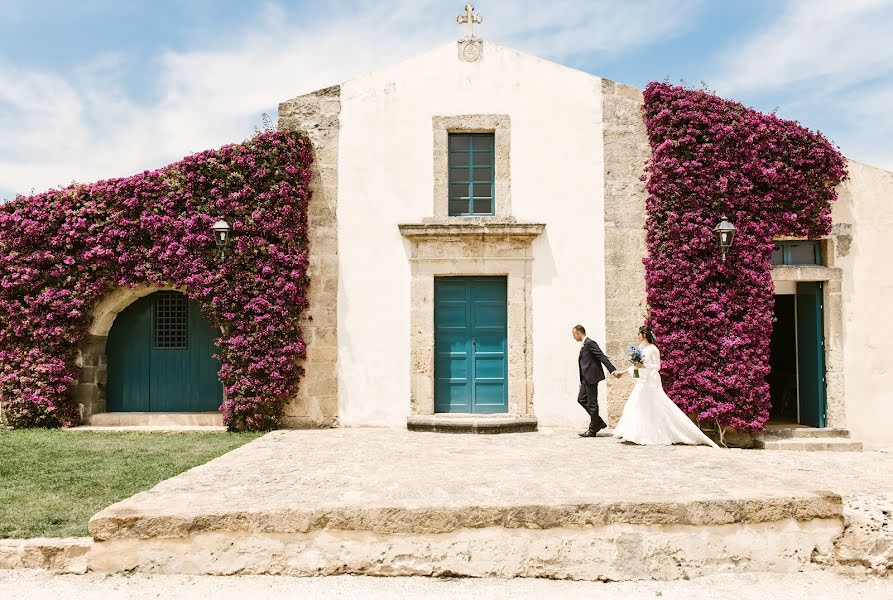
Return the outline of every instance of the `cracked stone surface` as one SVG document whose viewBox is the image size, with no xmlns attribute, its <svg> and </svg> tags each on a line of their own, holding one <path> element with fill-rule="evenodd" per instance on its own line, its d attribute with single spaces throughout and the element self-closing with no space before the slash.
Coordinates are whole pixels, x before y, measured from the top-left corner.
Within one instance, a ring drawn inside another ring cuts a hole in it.
<svg viewBox="0 0 893 600">
<path fill-rule="evenodd" d="M 92 545 L 92 538 L 34 538 L 30 539 L 0 539 L 0 569 L 44 569 L 61 573 L 85 573 L 87 569 L 87 557 Z"/>
<path fill-rule="evenodd" d="M 859 494 L 844 497 L 845 530 L 835 541 L 832 556 L 828 562 L 878 575 L 893 573 L 893 493 Z"/>
</svg>

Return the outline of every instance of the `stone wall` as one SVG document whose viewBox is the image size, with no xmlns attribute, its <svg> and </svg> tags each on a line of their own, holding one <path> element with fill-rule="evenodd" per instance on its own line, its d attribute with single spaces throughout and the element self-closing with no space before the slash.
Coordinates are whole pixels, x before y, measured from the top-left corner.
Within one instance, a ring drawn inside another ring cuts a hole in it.
<svg viewBox="0 0 893 600">
<path fill-rule="evenodd" d="M 75 402 L 80 405 L 82 419 L 87 422 L 93 414 L 105 412 L 106 408 L 106 393 L 107 375 L 106 336 L 89 335 L 80 343 L 76 360 L 76 364 L 81 370 L 79 381 L 70 387 L 69 391 Z"/>
<path fill-rule="evenodd" d="M 604 79 L 602 83 L 605 187 L 604 192 L 606 323 L 606 352 L 618 368 L 627 367 L 626 354 L 628 345 L 636 341 L 637 328 L 643 323 L 646 313 L 645 269 L 642 260 L 646 254 L 645 219 L 645 202 L 647 195 L 644 182 L 639 179 L 651 154 L 642 112 L 643 98 L 641 90 Z M 631 377 L 618 380 L 609 377 L 606 421 L 611 425 L 616 424 L 634 382 Z"/>
<path fill-rule="evenodd" d="M 307 346 L 307 357 L 301 362 L 306 372 L 296 397 L 286 405 L 284 425 L 291 427 L 327 427 L 338 425 L 337 332 L 338 259 L 337 234 L 338 154 L 341 102 L 341 86 L 332 86 L 279 104 L 279 129 L 298 129 L 306 131 L 314 147 L 314 163 L 310 187 L 312 194 L 309 206 L 310 286 L 308 293 L 310 308 L 302 319 L 301 326 Z"/>
</svg>

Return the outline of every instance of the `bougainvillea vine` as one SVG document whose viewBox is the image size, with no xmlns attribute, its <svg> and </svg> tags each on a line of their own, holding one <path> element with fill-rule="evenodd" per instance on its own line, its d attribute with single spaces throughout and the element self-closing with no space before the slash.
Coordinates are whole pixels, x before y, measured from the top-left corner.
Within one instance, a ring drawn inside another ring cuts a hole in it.
<svg viewBox="0 0 893 600">
<path fill-rule="evenodd" d="M 649 322 L 659 337 L 668 393 L 687 413 L 743 432 L 762 429 L 769 416 L 769 344 L 774 306 L 771 261 L 774 236 L 793 236 L 813 239 L 828 235 L 831 229 L 830 204 L 836 197 L 835 186 L 846 177 L 846 160 L 823 136 L 774 115 L 764 114 L 708 93 L 660 83 L 650 83 L 644 92 L 644 110 L 652 157 L 646 169 L 648 197 L 646 279 Z M 724 215 L 735 224 L 738 234 L 726 262 L 722 262 L 712 230 Z"/>
<path fill-rule="evenodd" d="M 306 353 L 297 319 L 307 306 L 305 295 L 308 284 L 307 212 L 312 151 L 306 135 L 294 132 L 264 132 L 243 143 L 203 152 L 156 171 L 18 198 L 0 206 L 0 386 L 6 416 L 15 427 L 69 426 L 78 422 L 79 412 L 67 390 L 78 379 L 77 352 L 88 331 L 96 303 L 119 286 L 175 286 L 201 305 L 207 318 L 223 331 L 216 344 L 226 398 L 221 409 L 228 428 L 260 430 L 276 426 L 287 399 L 295 395 L 302 371 L 296 360 Z M 209 228 L 220 217 L 232 224 L 233 239 L 224 261 L 220 260 Z"/>
</svg>

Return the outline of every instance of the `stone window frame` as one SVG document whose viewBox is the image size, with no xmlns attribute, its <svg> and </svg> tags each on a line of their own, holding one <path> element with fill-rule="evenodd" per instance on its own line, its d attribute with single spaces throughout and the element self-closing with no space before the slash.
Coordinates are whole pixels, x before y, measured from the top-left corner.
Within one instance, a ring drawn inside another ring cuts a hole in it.
<svg viewBox="0 0 893 600">
<path fill-rule="evenodd" d="M 468 115 L 432 116 L 433 139 L 434 195 L 434 205 L 433 210 L 434 220 L 472 220 L 501 218 L 506 219 L 511 217 L 510 161 L 511 123 L 509 115 L 503 114 L 466 114 Z M 494 211 L 492 215 L 449 216 L 449 133 L 494 133 Z"/>
<path fill-rule="evenodd" d="M 807 268 L 814 267 L 834 267 L 833 254 L 834 246 L 833 239 L 829 238 L 811 239 L 794 236 L 775 236 L 772 241 L 784 243 L 791 242 L 817 242 L 821 260 L 819 264 L 773 264 L 772 268 L 781 267 L 803 267 Z"/>
</svg>

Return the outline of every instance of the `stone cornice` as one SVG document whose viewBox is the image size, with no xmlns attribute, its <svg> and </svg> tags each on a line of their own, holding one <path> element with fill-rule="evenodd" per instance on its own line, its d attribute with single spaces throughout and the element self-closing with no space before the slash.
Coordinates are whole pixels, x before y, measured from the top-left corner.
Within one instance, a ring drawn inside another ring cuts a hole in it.
<svg viewBox="0 0 893 600">
<path fill-rule="evenodd" d="M 476 238 L 505 239 L 512 239 L 530 242 L 544 232 L 546 224 L 536 223 L 526 223 L 503 220 L 499 221 L 476 219 L 478 220 L 463 220 L 452 221 L 432 221 L 428 222 L 398 225 L 400 231 L 403 236 L 410 239 Z"/>
</svg>

